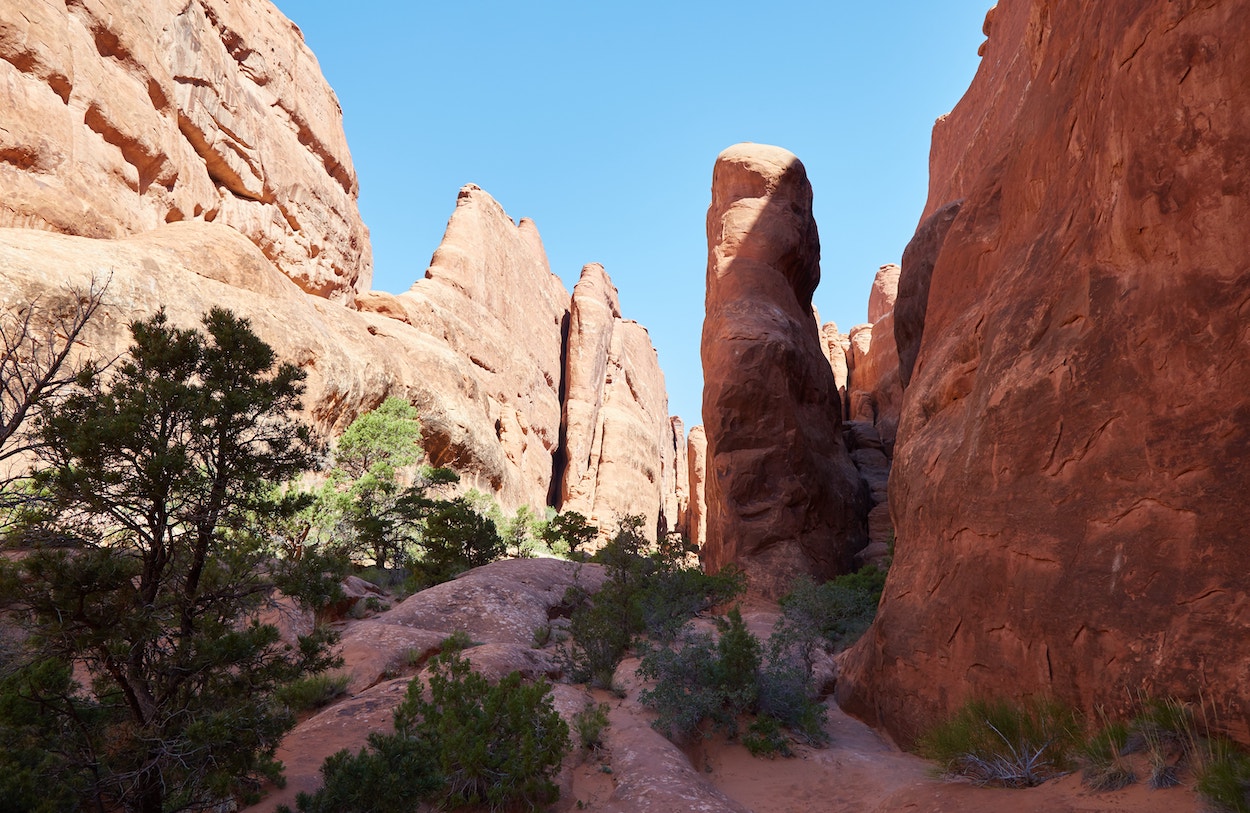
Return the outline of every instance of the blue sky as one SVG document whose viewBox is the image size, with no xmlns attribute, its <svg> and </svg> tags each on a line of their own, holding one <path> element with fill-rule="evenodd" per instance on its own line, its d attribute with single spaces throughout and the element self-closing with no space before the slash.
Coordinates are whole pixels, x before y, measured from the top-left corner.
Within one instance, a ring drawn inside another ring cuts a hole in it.
<svg viewBox="0 0 1250 813">
<path fill-rule="evenodd" d="M 623 315 L 648 327 L 665 373 L 672 413 L 699 424 L 702 380 L 699 352 L 706 265 L 705 219 L 714 157 L 732 143 L 751 141 L 782 145 L 802 158 L 812 183 L 822 246 L 822 281 L 814 299 L 823 321 L 836 321 L 842 330 L 865 320 L 868 289 L 878 265 L 898 261 L 924 205 L 931 123 L 956 104 L 977 69 L 982 20 L 992 0 L 900 0 L 891 3 L 689 1 L 619 3 L 468 0 L 344 3 L 340 0 L 276 0 L 280 9 L 299 25 L 343 107 L 345 131 L 361 183 L 360 209 L 373 237 L 374 288 L 400 293 L 423 275 L 463 184 L 476 183 L 497 199 L 514 219 L 532 218 L 543 238 L 552 268 L 571 290 L 584 263 L 601 261 L 620 291 Z"/>
</svg>

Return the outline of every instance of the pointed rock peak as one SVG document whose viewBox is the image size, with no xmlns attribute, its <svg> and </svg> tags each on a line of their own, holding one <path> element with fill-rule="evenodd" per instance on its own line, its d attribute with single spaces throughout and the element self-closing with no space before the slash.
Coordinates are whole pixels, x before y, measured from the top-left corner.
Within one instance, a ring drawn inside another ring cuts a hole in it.
<svg viewBox="0 0 1250 813">
<path fill-rule="evenodd" d="M 901 270 L 899 265 L 891 263 L 880 266 L 872 284 L 868 304 L 868 322 L 874 324 L 888 313 L 893 310 L 897 295 Z"/>
<path fill-rule="evenodd" d="M 602 302 L 610 311 L 613 318 L 621 318 L 618 290 L 613 283 L 601 263 L 589 263 L 583 267 L 579 280 L 574 287 L 573 296 L 575 302 L 593 301 Z"/>
</svg>

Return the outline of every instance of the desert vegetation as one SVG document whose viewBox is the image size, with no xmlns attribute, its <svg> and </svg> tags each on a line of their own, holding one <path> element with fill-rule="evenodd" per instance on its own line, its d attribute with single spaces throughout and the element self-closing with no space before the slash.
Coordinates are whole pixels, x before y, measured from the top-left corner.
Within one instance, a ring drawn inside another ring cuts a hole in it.
<svg viewBox="0 0 1250 813">
<path fill-rule="evenodd" d="M 1250 811 L 1250 757 L 1219 732 L 1202 707 L 1177 700 L 1137 697 L 1134 702 L 1138 711 L 1128 718 L 1116 718 L 1099 708 L 1090 720 L 1074 710 L 1045 699 L 1018 702 L 978 698 L 968 702 L 929 729 L 919 740 L 918 751 L 936 762 L 942 772 L 968 778 L 980 785 L 1016 788 L 1031 787 L 1079 768 L 1083 783 L 1094 791 L 1115 791 L 1143 780 L 1151 789 L 1160 790 L 1182 785 L 1182 772 L 1187 773 L 1193 786 L 1215 811 Z"/>
</svg>

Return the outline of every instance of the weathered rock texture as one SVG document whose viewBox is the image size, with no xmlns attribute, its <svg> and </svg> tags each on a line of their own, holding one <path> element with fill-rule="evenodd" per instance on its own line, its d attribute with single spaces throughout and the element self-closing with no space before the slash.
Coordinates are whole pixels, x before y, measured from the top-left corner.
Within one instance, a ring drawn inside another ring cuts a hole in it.
<svg viewBox="0 0 1250 813">
<path fill-rule="evenodd" d="M 572 295 L 565 369 L 564 421 L 567 451 L 560 502 L 562 509 L 578 511 L 609 531 L 627 514 L 643 516 L 649 533 L 676 527 L 677 519 L 677 490 L 673 428 L 669 420 L 664 378 L 646 328 L 621 317 L 617 292 L 600 264 L 585 265 Z"/>
<path fill-rule="evenodd" d="M 905 389 L 909 383 L 919 352 L 924 330 L 926 310 L 933 268 L 950 226 L 962 205 L 962 201 L 953 201 L 927 217 L 921 224 L 903 252 L 902 263 L 894 309 L 894 338 L 897 350 L 900 386 Z"/>
<path fill-rule="evenodd" d="M 707 527 L 702 559 L 712 571 L 732 562 L 746 569 L 754 589 L 773 594 L 784 591 L 793 577 L 805 573 L 821 579 L 848 570 L 853 554 L 865 545 L 865 501 L 859 478 L 841 438 L 837 388 L 813 318 L 811 298 L 819 279 L 819 241 L 811 210 L 811 190 L 802 163 L 785 149 L 744 143 L 722 151 L 715 164 L 707 226 L 709 252 L 705 319 L 701 347 L 704 372 L 703 418 L 707 437 Z"/>
<path fill-rule="evenodd" d="M 839 397 L 839 407 L 843 416 L 850 416 L 847 388 L 849 373 L 848 355 L 851 350 L 850 336 L 839 332 L 836 323 L 830 322 L 821 326 L 820 333 L 822 349 L 829 361 L 834 377 Z"/>
<path fill-rule="evenodd" d="M 706 543 L 706 473 L 707 440 L 703 425 L 695 425 L 689 432 L 687 439 L 688 483 L 689 505 L 687 517 L 688 539 L 701 551 Z"/>
<path fill-rule="evenodd" d="M 843 702 L 908 743 L 921 725 L 973 695 L 1051 695 L 1078 706 L 1120 709 L 1136 696 L 1203 698 L 1236 737 L 1249 742 L 1250 604 L 1244 575 L 1250 565 L 1244 495 L 1250 493 L 1248 371 L 1250 284 L 1250 139 L 1250 8 L 1243 4 L 1182 2 L 1090 3 L 1073 0 L 1003 0 L 997 8 L 983 62 L 964 100 L 935 127 L 927 216 L 950 201 L 963 200 L 934 261 L 919 356 L 908 386 L 890 488 L 899 541 L 877 622 L 849 658 L 838 689 Z"/>
<path fill-rule="evenodd" d="M 868 306 L 869 324 L 854 327 L 849 337 L 850 355 L 848 362 L 847 399 L 850 419 L 870 422 L 876 427 L 888 454 L 892 453 L 902 405 L 902 388 L 899 376 L 899 359 L 895 342 L 894 307 L 898 289 L 900 267 L 890 264 L 880 267 L 874 279 Z"/>
<path fill-rule="evenodd" d="M 296 26 L 265 1 L 153 0 L 139 8 L 122 0 L 72 0 L 66 3 L 25 1 L 0 3 L 0 94 L 5 100 L 0 140 L 0 227 L 34 228 L 87 237 L 120 238 L 148 232 L 167 222 L 193 220 L 225 224 L 242 233 L 304 291 L 347 302 L 370 285 L 371 257 L 367 231 L 357 211 L 357 181 L 344 136 L 339 105 Z"/>
<path fill-rule="evenodd" d="M 501 493 L 506 504 L 548 505 L 560 433 L 563 326 L 568 314 L 568 292 L 550 270 L 538 231 L 530 219 L 514 223 L 500 205 L 475 184 L 461 188 L 455 209 L 424 277 L 401 295 L 362 298 L 361 305 L 410 326 L 428 343 L 439 347 L 438 360 L 425 372 L 421 396 L 413 401 L 424 422 L 439 429 L 425 432 L 426 450 L 434 463 L 480 474 L 482 490 Z"/>
</svg>

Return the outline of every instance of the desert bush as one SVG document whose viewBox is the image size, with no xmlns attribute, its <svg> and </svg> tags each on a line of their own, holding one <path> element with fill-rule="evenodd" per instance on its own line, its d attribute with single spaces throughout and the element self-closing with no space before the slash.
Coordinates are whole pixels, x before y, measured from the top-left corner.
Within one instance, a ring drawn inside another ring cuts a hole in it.
<svg viewBox="0 0 1250 813">
<path fill-rule="evenodd" d="M 759 716 L 748 726 L 747 731 L 742 737 L 743 744 L 753 756 L 773 758 L 778 755 L 789 757 L 793 755 L 788 737 L 783 730 L 780 721 L 770 715 L 764 714 Z"/>
<path fill-rule="evenodd" d="M 642 530 L 642 517 L 625 517 L 615 537 L 593 556 L 593 561 L 605 565 L 607 580 L 593 598 L 575 590 L 564 600 L 571 610 L 569 632 L 572 639 L 558 654 L 570 679 L 609 689 L 613 672 L 636 635 L 645 633 L 661 641 L 671 642 L 685 623 L 694 615 L 739 593 L 746 583 L 740 571 L 730 568 L 714 576 L 684 565 L 682 558 L 671 554 L 670 548 L 650 549 Z"/>
<path fill-rule="evenodd" d="M 324 707 L 345 694 L 349 681 L 349 676 L 345 674 L 320 673 L 299 679 L 280 688 L 275 694 L 275 699 L 297 713 Z"/>
<path fill-rule="evenodd" d="M 1099 729 L 1079 747 L 1082 764 L 1082 781 L 1094 790 L 1116 790 L 1132 784 L 1136 781 L 1136 774 L 1124 757 L 1128 750 L 1129 730 L 1127 723 L 1110 721 L 1100 710 L 1099 716 L 1103 723 Z"/>
<path fill-rule="evenodd" d="M 328 759 L 321 769 L 325 785 L 314 794 L 300 794 L 296 805 L 306 813 L 327 813 L 332 810 L 389 811 L 412 810 L 420 800 L 450 809 L 479 804 L 493 811 L 522 807 L 532 809 L 556 800 L 559 790 L 552 780 L 569 745 L 569 728 L 553 708 L 549 685 L 544 681 L 526 683 L 515 671 L 493 685 L 455 651 L 434 658 L 426 684 L 414 679 L 402 704 L 394 711 L 395 733 L 388 735 L 371 734 L 368 748 L 354 755 L 344 750 Z"/>
<path fill-rule="evenodd" d="M 1053 702 L 1042 700 L 1018 704 L 1003 700 L 971 700 L 946 719 L 929 729 L 919 742 L 919 749 L 923 755 L 938 762 L 944 772 L 968 777 L 980 784 L 1008 787 L 1030 787 L 1063 773 L 1069 768 L 1079 729 L 1077 718 L 1073 712 Z"/>
<path fill-rule="evenodd" d="M 640 693 L 639 700 L 658 714 L 652 726 L 672 739 L 686 739 L 700 732 L 705 720 L 712 728 L 736 736 L 739 716 L 755 711 L 759 694 L 760 644 L 746 628 L 737 607 L 730 611 L 717 640 L 706 634 L 687 633 L 679 646 L 649 649 L 642 658 L 638 672 L 640 677 L 653 682 L 653 686 Z"/>
<path fill-rule="evenodd" d="M 1250 813 L 1250 758 L 1226 738 L 1212 738 L 1201 743 L 1194 770 L 1196 789 L 1214 809 L 1223 813 Z"/>
<path fill-rule="evenodd" d="M 603 746 L 603 733 L 609 724 L 608 716 L 609 706 L 605 703 L 597 705 L 588 702 L 586 707 L 575 715 L 573 719 L 573 727 L 577 734 L 581 747 L 585 750 L 597 750 Z"/>
</svg>

